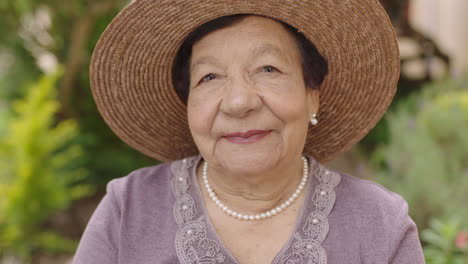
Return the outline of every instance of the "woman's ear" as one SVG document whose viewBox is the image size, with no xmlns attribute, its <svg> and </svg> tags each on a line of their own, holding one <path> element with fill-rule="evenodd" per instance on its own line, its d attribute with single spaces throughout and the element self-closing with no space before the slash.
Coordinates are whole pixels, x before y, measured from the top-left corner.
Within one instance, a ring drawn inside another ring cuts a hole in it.
<svg viewBox="0 0 468 264">
<path fill-rule="evenodd" d="M 307 101 L 309 109 L 309 114 L 318 114 L 319 108 L 319 90 L 317 89 L 313 89 L 307 88 L 306 95 L 307 97 Z"/>
</svg>

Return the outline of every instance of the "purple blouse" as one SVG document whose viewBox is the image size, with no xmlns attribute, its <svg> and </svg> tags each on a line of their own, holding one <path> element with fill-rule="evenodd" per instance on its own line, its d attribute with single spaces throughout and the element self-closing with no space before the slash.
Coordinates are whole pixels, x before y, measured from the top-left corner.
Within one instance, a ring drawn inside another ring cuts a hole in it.
<svg viewBox="0 0 468 264">
<path fill-rule="evenodd" d="M 101 201 L 90 220 L 82 237 L 73 261 L 74 264 L 130 264 L 173 263 L 192 264 L 239 263 L 224 246 L 214 229 L 207 214 L 196 179 L 195 170 L 202 156 L 198 156 L 137 170 L 125 177 L 110 181 L 107 186 L 107 193 Z M 408 206 L 403 198 L 378 184 L 329 170 L 309 157 L 311 170 L 304 203 L 299 214 L 294 231 L 286 244 L 277 254 L 272 263 L 303 264 L 381 263 L 416 264 L 425 263 L 416 225 L 408 215 Z"/>
</svg>

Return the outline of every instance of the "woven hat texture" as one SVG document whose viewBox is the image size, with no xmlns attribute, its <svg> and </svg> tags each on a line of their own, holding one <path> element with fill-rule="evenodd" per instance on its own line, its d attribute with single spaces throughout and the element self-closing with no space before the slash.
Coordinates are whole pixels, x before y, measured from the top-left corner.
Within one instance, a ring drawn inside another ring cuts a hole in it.
<svg viewBox="0 0 468 264">
<path fill-rule="evenodd" d="M 200 1 L 185 0 L 137 0 L 122 10 L 109 25 L 98 42 L 92 57 L 90 73 L 92 91 L 99 111 L 108 125 L 121 139 L 134 148 L 158 160 L 169 161 L 191 156 L 198 153 L 188 128 L 186 106 L 177 96 L 172 80 L 172 65 L 179 48 L 188 34 L 201 25 L 216 18 L 236 14 L 254 14 L 273 18 L 284 22 L 294 27 L 313 43 L 328 63 L 328 73 L 320 89 L 320 110 L 318 114 L 319 125 L 309 127 L 304 153 L 312 156 L 320 162 L 330 161 L 348 149 L 365 136 L 384 115 L 394 96 L 399 76 L 399 52 L 394 30 L 386 13 L 377 0 L 207 0 Z"/>
</svg>

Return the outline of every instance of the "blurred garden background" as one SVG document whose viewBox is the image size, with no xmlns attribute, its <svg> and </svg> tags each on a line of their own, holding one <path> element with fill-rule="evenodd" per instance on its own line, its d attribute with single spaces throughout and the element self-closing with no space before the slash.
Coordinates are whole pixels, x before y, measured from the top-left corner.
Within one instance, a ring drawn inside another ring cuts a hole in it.
<svg viewBox="0 0 468 264">
<path fill-rule="evenodd" d="M 124 176 L 134 169 L 158 163 L 131 149 L 117 138 L 104 123 L 98 113 L 89 89 L 88 68 L 91 55 L 97 40 L 109 22 L 130 0 L 40 0 L 0 0 L 0 264 L 27 263 L 69 263 L 88 220 L 105 191 L 106 182 L 114 178 Z M 329 165 L 359 177 L 379 182 L 389 189 L 402 195 L 409 203 L 411 216 L 417 223 L 427 263 L 446 264 L 468 264 L 468 29 L 468 0 L 380 0 L 387 10 L 398 33 L 401 48 L 402 74 L 396 99 L 384 118 L 359 145 Z"/>
</svg>

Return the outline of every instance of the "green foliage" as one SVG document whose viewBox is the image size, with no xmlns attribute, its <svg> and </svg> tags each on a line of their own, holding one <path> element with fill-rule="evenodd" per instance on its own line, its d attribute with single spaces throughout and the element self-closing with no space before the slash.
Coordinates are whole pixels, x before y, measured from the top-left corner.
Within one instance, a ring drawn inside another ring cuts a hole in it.
<svg viewBox="0 0 468 264">
<path fill-rule="evenodd" d="M 53 54 L 60 64 L 70 66 L 65 68 L 65 72 L 73 82 L 69 84 L 71 88 L 65 97 L 63 83 L 60 83 L 61 98 L 71 98 L 69 103 L 62 102 L 62 107 L 57 115 L 62 116 L 74 117 L 80 129 L 79 135 L 73 140 L 81 146 L 84 153 L 82 162 L 84 167 L 88 170 L 88 176 L 83 181 L 103 188 L 110 179 L 125 175 L 136 168 L 153 165 L 155 161 L 134 150 L 118 139 L 101 118 L 94 103 L 90 90 L 88 73 L 90 58 L 97 40 L 111 20 L 122 7 L 128 4 L 129 0 L 102 0 L 98 1 L 80 0 L 63 1 L 55 0 L 33 1 L 34 0 L 8 1 L 0 0 L 0 30 L 2 34 L 0 41 L 0 51 L 11 55 L 12 59 L 6 76 L 0 76 L 0 98 L 5 99 L 8 106 L 13 99 L 21 98 L 27 93 L 23 87 L 37 79 L 42 74 L 36 62 L 37 58 L 30 48 L 31 44 L 37 45 L 42 49 Z M 43 46 L 35 37 L 37 32 L 28 39 L 24 39 L 24 18 L 36 14 L 37 10 L 45 9 L 49 11 L 51 22 L 49 27 L 42 28 L 53 40 L 51 44 Z M 73 115 L 66 115 L 64 108 L 72 111 Z M 78 54 L 74 58 L 79 60 L 72 60 L 73 54 Z M 82 50 L 75 49 L 84 46 Z M 79 45 L 75 43 L 85 43 Z"/>
<path fill-rule="evenodd" d="M 1 104 L 1 100 L 0 102 L 0 137 L 6 133 L 6 125 L 8 121 L 8 114 L 7 110 L 2 108 Z"/>
<path fill-rule="evenodd" d="M 26 259 L 37 249 L 55 252 L 64 250 L 73 251 L 75 243 L 60 237 L 42 226 L 47 217 L 54 211 L 66 209 L 71 201 L 82 197 L 92 192 L 92 187 L 76 183 L 86 177 L 87 172 L 78 165 L 83 154 L 81 147 L 73 142 L 78 133 L 76 121 L 68 120 L 56 123 L 53 118 L 59 107 L 55 97 L 55 84 L 60 73 L 49 76 L 45 76 L 36 84 L 29 88 L 27 97 L 14 103 L 14 112 L 8 121 L 6 131 L 0 138 L 0 254 L 16 255 Z"/>
<path fill-rule="evenodd" d="M 466 241 L 466 231 L 462 230 L 462 223 L 460 219 L 453 218 L 446 222 L 434 219 L 430 222 L 429 227 L 421 233 L 422 240 L 428 244 L 424 248 L 424 252 L 427 264 L 461 264 L 468 263 L 468 241 Z"/>
<path fill-rule="evenodd" d="M 441 82 L 425 87 L 422 93 L 410 97 L 400 104 L 395 111 L 387 116 L 389 131 L 389 143 L 378 148 L 374 156 L 373 162 L 378 172 L 378 180 L 387 187 L 401 194 L 408 201 L 410 208 L 410 214 L 420 228 L 426 227 L 429 219 L 437 216 L 445 220 L 456 215 L 468 223 L 468 211 L 459 209 L 465 207 L 468 200 L 468 100 L 468 80 L 462 79 Z"/>
</svg>

